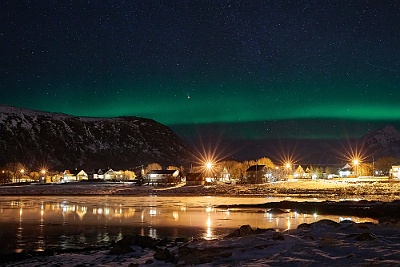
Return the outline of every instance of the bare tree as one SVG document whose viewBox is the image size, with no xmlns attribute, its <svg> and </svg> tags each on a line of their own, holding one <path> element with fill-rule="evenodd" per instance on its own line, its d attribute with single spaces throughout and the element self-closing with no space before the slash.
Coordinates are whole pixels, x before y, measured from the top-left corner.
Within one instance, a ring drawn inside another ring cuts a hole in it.
<svg viewBox="0 0 400 267">
<path fill-rule="evenodd" d="M 12 177 L 10 172 L 8 170 L 4 169 L 0 171 L 0 183 L 4 184 L 6 183 L 10 183 L 12 181 Z"/>
<path fill-rule="evenodd" d="M 148 165 L 147 166 L 145 169 L 145 173 L 148 173 L 153 170 L 162 170 L 162 168 L 160 164 L 156 163 L 152 163 Z"/>
<path fill-rule="evenodd" d="M 387 175 L 389 174 L 389 172 L 393 165 L 397 163 L 398 161 L 399 160 L 393 157 L 382 157 L 375 161 L 374 168 L 382 173 L 382 174 Z"/>
<path fill-rule="evenodd" d="M 265 157 L 258 159 L 257 162 L 258 165 L 265 165 L 266 167 L 271 169 L 275 167 L 275 165 L 269 158 Z"/>
<path fill-rule="evenodd" d="M 26 170 L 25 170 L 24 166 L 20 163 L 8 163 L 4 168 L 8 173 L 11 179 L 11 181 L 17 182 L 21 182 Z"/>
</svg>

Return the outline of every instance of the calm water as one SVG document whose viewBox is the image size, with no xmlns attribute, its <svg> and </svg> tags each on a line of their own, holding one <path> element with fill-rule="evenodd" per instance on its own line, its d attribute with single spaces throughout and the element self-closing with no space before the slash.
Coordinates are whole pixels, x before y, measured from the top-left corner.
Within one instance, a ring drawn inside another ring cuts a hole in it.
<svg viewBox="0 0 400 267">
<path fill-rule="evenodd" d="M 316 214 L 298 214 L 294 212 L 290 212 L 279 214 L 272 214 L 263 209 L 233 209 L 223 210 L 215 207 L 219 204 L 256 204 L 284 200 L 272 198 L 237 198 L 215 197 L 129 197 L 125 196 L 117 197 L 71 197 L 34 197 L 1 197 L 0 202 L 0 253 L 24 249 L 29 250 L 41 250 L 47 248 L 67 248 L 86 247 L 92 245 L 108 245 L 113 240 L 117 241 L 122 238 L 124 234 L 135 233 L 160 238 L 166 237 L 173 238 L 181 236 L 210 239 L 219 238 L 226 235 L 242 225 L 248 224 L 255 228 L 293 229 L 302 223 L 309 223 L 322 219 L 329 219 L 340 222 L 340 216 L 320 216 Z M 352 221 L 372 221 L 368 219 L 352 217 Z"/>
</svg>

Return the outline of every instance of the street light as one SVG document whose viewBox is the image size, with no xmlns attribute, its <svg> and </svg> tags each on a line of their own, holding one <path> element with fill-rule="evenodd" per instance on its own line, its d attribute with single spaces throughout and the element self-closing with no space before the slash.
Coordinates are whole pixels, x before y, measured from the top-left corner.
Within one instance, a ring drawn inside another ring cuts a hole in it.
<svg viewBox="0 0 400 267">
<path fill-rule="evenodd" d="M 206 163 L 206 167 L 208 171 L 210 171 L 212 167 L 212 161 L 211 163 L 210 161 Z"/>
<path fill-rule="evenodd" d="M 354 159 L 353 162 L 353 163 L 356 167 L 356 175 L 358 178 L 358 170 L 359 160 L 358 159 Z"/>
<path fill-rule="evenodd" d="M 374 168 L 375 170 L 374 164 L 375 166 L 374 157 L 373 155 L 372 158 L 372 174 L 374 178 L 375 176 L 375 171 Z"/>
<path fill-rule="evenodd" d="M 291 167 L 291 163 L 287 162 L 289 163 L 286 163 L 286 167 L 287 177 L 287 181 L 289 178 L 289 170 Z"/>
<path fill-rule="evenodd" d="M 41 170 L 42 176 L 42 181 L 40 181 L 44 183 L 45 182 L 45 178 L 46 170 L 44 169 Z"/>
<path fill-rule="evenodd" d="M 205 164 L 206 180 L 207 183 L 210 183 L 214 181 L 213 176 L 212 170 L 213 168 L 213 162 L 211 161 L 207 161 Z"/>
</svg>

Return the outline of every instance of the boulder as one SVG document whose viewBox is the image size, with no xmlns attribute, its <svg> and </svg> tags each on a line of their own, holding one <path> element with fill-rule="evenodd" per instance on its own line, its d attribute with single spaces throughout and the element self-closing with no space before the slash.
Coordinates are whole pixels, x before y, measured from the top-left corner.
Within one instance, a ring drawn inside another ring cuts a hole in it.
<svg viewBox="0 0 400 267">
<path fill-rule="evenodd" d="M 172 255 L 168 249 L 166 248 L 157 248 L 156 251 L 154 255 L 154 259 L 167 262 L 168 261 L 170 261 L 172 257 Z"/>
</svg>

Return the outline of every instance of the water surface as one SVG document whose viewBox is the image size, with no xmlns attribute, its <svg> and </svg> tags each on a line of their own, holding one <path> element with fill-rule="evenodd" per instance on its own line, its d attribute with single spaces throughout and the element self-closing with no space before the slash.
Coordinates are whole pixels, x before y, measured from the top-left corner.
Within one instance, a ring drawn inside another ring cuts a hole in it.
<svg viewBox="0 0 400 267">
<path fill-rule="evenodd" d="M 22 197 L 12 196 L 0 198 L 0 253 L 22 250 L 41 250 L 47 248 L 79 248 L 91 246 L 109 245 L 112 240 L 116 241 L 122 238 L 124 234 L 136 234 L 146 235 L 156 238 L 164 238 L 189 237 L 211 239 L 220 238 L 230 233 L 241 225 L 248 224 L 255 228 L 272 228 L 280 230 L 293 229 L 303 223 L 311 223 L 321 219 L 341 220 L 341 216 L 335 216 L 312 214 L 300 214 L 289 210 L 271 214 L 268 209 L 251 208 L 241 209 L 218 209 L 217 205 L 254 204 L 259 204 L 284 200 L 279 198 L 221 197 L 159 197 L 155 196 L 141 197 L 119 196 L 115 197 L 101 196 L 47 196 L 43 197 L 33 196 Z M 351 219 L 356 222 L 373 220 L 366 218 L 351 217 L 345 219 Z"/>
</svg>

